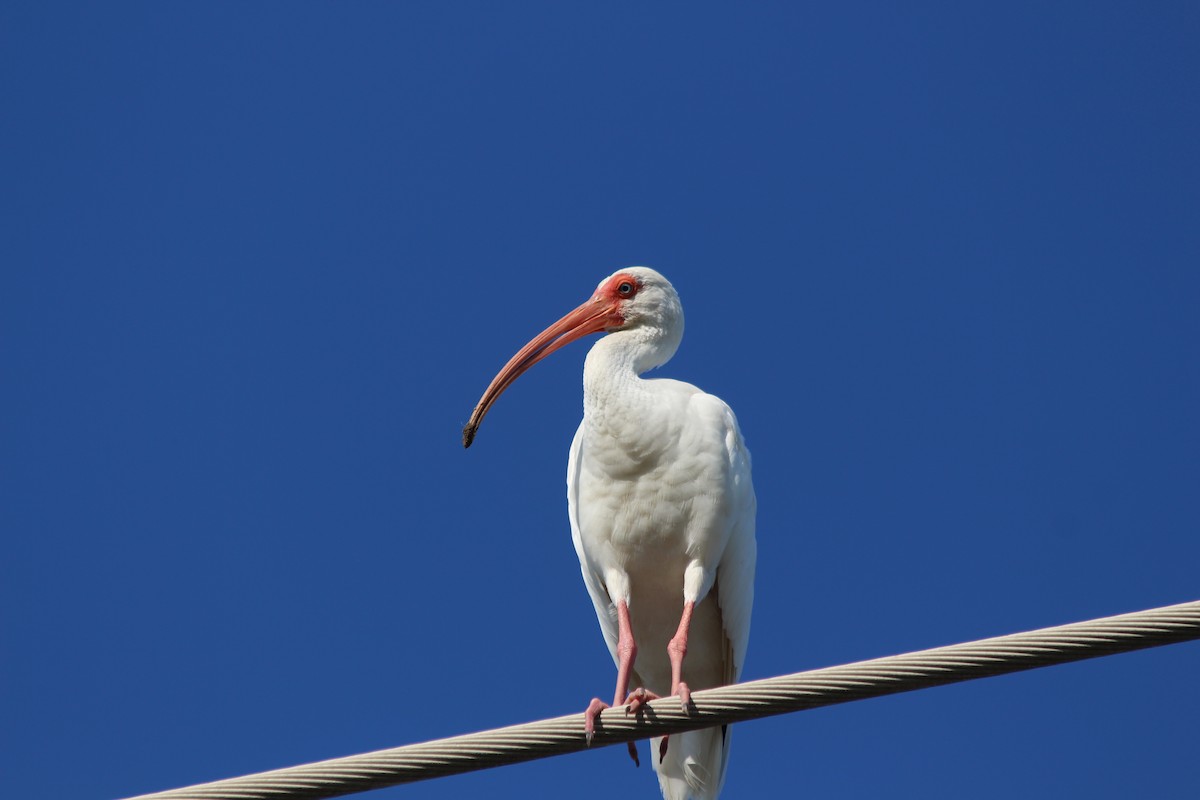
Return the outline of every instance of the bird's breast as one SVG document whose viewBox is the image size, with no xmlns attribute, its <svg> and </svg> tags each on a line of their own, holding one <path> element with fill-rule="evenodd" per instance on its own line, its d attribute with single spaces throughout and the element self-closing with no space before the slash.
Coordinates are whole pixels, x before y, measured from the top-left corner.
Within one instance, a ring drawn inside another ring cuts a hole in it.
<svg viewBox="0 0 1200 800">
<path fill-rule="evenodd" d="M 631 564 L 649 564 L 661 570 L 682 570 L 690 560 L 701 557 L 700 551 L 713 534 L 728 524 L 729 464 L 721 445 L 692 442 L 678 430 L 672 432 L 676 441 L 660 441 L 632 449 L 615 438 L 585 436 L 580 463 L 578 517 L 583 544 L 602 563 L 632 569 Z"/>
</svg>

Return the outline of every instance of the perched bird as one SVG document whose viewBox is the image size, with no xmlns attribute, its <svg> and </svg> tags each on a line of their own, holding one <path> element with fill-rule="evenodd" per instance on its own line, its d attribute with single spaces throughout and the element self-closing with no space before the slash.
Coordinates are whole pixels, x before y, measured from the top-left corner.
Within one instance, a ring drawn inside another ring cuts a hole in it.
<svg viewBox="0 0 1200 800">
<path fill-rule="evenodd" d="M 685 321 L 676 290 L 660 273 L 646 267 L 630 267 L 602 280 L 592 297 L 533 339 L 508 362 L 485 391 L 463 432 L 463 445 L 469 447 L 483 418 L 501 393 L 534 363 L 567 344 L 591 333 L 608 332 L 589 350 L 584 369 L 584 415 L 570 450 L 567 471 L 568 514 L 582 575 L 618 671 L 613 706 L 625 705 L 627 713 L 662 695 L 677 696 L 687 711 L 691 691 L 734 683 L 739 678 L 748 644 L 756 553 L 754 496 L 750 458 L 732 410 L 721 400 L 679 380 L 641 378 L 642 374 L 669 361 L 679 346 Z M 652 739 L 652 760 L 666 800 L 709 800 L 718 796 L 725 774 L 731 732 L 722 727 Z M 596 698 L 586 710 L 585 733 L 590 741 L 600 711 L 610 706 Z"/>
</svg>

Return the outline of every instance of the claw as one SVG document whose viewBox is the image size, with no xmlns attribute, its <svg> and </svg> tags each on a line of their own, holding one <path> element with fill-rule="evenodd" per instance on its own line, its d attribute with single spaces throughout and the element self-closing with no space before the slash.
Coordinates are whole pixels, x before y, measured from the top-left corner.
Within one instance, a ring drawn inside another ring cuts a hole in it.
<svg viewBox="0 0 1200 800">
<path fill-rule="evenodd" d="M 658 695 L 643 688 L 638 688 L 627 696 L 624 703 L 626 714 L 637 714 L 649 701 L 659 699 Z"/>
<path fill-rule="evenodd" d="M 589 748 L 593 740 L 595 731 L 595 725 L 601 711 L 611 707 L 598 698 L 593 698 L 585 712 L 585 721 L 584 730 L 586 742 Z"/>
<path fill-rule="evenodd" d="M 680 699 L 683 713 L 690 716 L 691 710 L 691 699 L 690 690 L 687 684 L 681 681 L 673 694 L 677 695 Z"/>
</svg>

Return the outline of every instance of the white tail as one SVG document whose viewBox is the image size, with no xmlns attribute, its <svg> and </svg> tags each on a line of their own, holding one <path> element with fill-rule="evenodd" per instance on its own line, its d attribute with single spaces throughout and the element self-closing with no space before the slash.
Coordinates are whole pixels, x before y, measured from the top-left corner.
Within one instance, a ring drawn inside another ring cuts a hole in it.
<svg viewBox="0 0 1200 800">
<path fill-rule="evenodd" d="M 651 739 L 650 755 L 655 770 L 658 774 L 661 789 L 665 800 L 715 800 L 723 786 L 731 732 L 727 726 L 674 734 L 669 737 L 667 751 L 660 763 L 659 755 L 662 738 Z"/>
</svg>

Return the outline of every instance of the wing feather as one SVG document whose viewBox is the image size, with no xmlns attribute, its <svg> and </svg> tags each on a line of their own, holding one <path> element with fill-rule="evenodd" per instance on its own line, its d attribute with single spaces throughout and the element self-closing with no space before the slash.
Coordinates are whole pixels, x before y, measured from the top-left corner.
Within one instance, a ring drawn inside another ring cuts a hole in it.
<svg viewBox="0 0 1200 800">
<path fill-rule="evenodd" d="M 745 660 L 748 643 L 753 602 L 756 555 L 755 521 L 756 501 L 751 478 L 751 458 L 742 436 L 734 413 L 724 401 L 712 395 L 702 393 L 691 400 L 705 406 L 705 417 L 723 426 L 725 451 L 729 467 L 727 486 L 730 506 L 729 531 L 716 568 L 714 587 L 729 650 L 725 670 L 726 681 L 731 684 L 739 679 Z"/>
<path fill-rule="evenodd" d="M 568 513 L 573 543 L 579 560 L 582 576 L 589 595 L 593 603 L 604 638 L 615 663 L 617 662 L 617 651 L 618 628 L 615 607 L 595 566 L 588 558 L 583 546 L 578 518 L 579 470 L 585 429 L 582 424 L 577 430 L 569 452 L 567 472 L 567 489 Z"/>
</svg>

